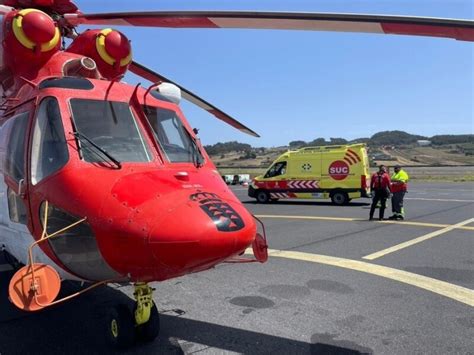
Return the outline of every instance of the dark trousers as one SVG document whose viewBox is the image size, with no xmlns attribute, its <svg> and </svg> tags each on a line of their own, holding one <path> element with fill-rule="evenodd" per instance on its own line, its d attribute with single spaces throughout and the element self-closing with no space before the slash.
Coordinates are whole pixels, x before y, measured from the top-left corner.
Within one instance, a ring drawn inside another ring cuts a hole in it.
<svg viewBox="0 0 474 355">
<path fill-rule="evenodd" d="M 400 191 L 398 192 L 394 192 L 392 198 L 391 203 L 392 201 L 392 212 L 393 212 L 395 216 L 404 216 L 403 200 L 406 192 L 404 191 Z"/>
<path fill-rule="evenodd" d="M 375 194 L 373 198 L 372 203 L 370 210 L 370 218 L 372 219 L 378 202 L 380 201 L 381 205 L 379 211 L 379 219 L 383 219 L 386 206 L 386 201 L 388 196 L 387 191 L 383 190 L 375 190 Z"/>
</svg>

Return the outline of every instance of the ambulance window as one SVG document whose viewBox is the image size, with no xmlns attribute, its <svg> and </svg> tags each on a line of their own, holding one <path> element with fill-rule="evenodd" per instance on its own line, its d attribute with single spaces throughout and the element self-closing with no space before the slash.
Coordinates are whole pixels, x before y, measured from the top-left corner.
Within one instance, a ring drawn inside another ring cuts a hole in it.
<svg viewBox="0 0 474 355">
<path fill-rule="evenodd" d="M 267 178 L 283 175 L 286 173 L 287 163 L 288 162 L 279 162 L 275 164 L 268 170 L 268 171 L 264 177 Z"/>
<path fill-rule="evenodd" d="M 69 157 L 66 140 L 62 123 L 59 106 L 56 99 L 51 97 L 43 100 L 40 104 L 34 128 L 33 136 L 31 160 L 31 182 L 34 185 L 63 167 L 68 162 Z"/>
</svg>

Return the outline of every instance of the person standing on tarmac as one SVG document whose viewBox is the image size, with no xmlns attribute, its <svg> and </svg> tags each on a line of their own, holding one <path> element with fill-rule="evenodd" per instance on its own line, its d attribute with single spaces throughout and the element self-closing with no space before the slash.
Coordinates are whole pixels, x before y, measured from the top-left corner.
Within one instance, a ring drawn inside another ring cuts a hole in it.
<svg viewBox="0 0 474 355">
<path fill-rule="evenodd" d="M 373 216 L 378 202 L 380 201 L 379 216 L 379 220 L 383 220 L 384 215 L 384 211 L 386 207 L 386 201 L 389 197 L 391 192 L 391 183 L 390 178 L 387 172 L 387 168 L 383 165 L 381 165 L 378 172 L 374 173 L 371 178 L 370 189 L 371 189 L 372 203 L 370 210 L 369 220 L 373 220 Z"/>
<path fill-rule="evenodd" d="M 392 209 L 393 215 L 388 219 L 395 220 L 404 220 L 404 211 L 403 202 L 404 196 L 407 191 L 407 185 L 409 178 L 408 174 L 402 169 L 400 165 L 395 165 L 393 174 L 391 178 L 392 185 L 391 186 L 391 190 L 393 194 L 391 201 L 392 205 Z"/>
</svg>

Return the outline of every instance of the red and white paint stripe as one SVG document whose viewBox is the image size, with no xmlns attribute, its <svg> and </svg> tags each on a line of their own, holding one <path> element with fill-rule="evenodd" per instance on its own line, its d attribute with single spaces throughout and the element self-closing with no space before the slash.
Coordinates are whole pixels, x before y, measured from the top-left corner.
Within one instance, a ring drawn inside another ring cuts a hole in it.
<svg viewBox="0 0 474 355">
<path fill-rule="evenodd" d="M 152 12 L 130 13 L 82 14 L 65 14 L 64 16 L 67 22 L 72 25 L 88 24 L 93 25 L 135 26 L 177 28 L 227 28 L 260 29 L 303 30 L 316 31 L 357 32 L 364 33 L 409 35 L 453 38 L 459 40 L 474 41 L 474 21 L 439 18 L 354 14 L 322 13 L 298 13 L 219 11 L 184 11 L 180 12 Z"/>
<path fill-rule="evenodd" d="M 293 189 L 318 189 L 319 187 L 319 181 L 311 180 L 292 180 L 288 182 L 288 188 Z"/>
<path fill-rule="evenodd" d="M 275 199 L 295 198 L 296 196 L 295 194 L 291 193 L 270 193 L 270 198 Z"/>
</svg>

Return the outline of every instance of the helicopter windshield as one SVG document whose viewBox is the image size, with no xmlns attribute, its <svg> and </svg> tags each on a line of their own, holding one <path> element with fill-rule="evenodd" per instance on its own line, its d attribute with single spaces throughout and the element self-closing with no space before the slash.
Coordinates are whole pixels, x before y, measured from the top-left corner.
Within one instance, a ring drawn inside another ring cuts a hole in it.
<svg viewBox="0 0 474 355">
<path fill-rule="evenodd" d="M 147 106 L 143 106 L 143 110 L 153 130 L 155 136 L 170 162 L 191 162 L 198 166 L 202 164 L 204 159 L 199 150 L 198 146 L 184 127 L 181 121 L 175 111 L 162 108 Z"/>
<path fill-rule="evenodd" d="M 131 111 L 128 103 L 85 99 L 71 99 L 70 103 L 74 122 L 78 134 L 86 137 L 98 147 L 120 162 L 149 162 L 152 158 L 148 147 L 137 125 L 136 120 Z M 88 162 L 100 162 L 104 160 L 97 152 L 86 145 L 81 147 L 81 153 L 84 160 Z"/>
</svg>

